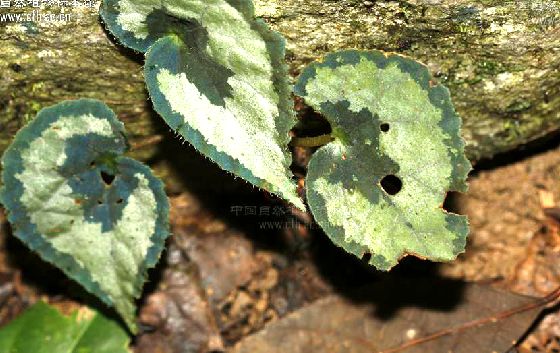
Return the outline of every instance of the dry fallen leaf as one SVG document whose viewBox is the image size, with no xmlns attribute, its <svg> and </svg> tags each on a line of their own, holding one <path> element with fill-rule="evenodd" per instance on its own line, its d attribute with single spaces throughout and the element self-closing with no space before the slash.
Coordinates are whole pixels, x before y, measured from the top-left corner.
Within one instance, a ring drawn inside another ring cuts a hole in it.
<svg viewBox="0 0 560 353">
<path fill-rule="evenodd" d="M 324 298 L 267 326 L 261 331 L 241 341 L 232 349 L 231 353 L 320 353 L 369 353 L 386 351 L 410 341 L 475 320 L 491 316 L 510 309 L 534 302 L 534 298 L 509 293 L 486 286 L 448 281 L 415 281 L 381 282 L 367 288 L 354 298 L 350 299 L 334 296 Z M 506 352 L 527 329 L 541 310 L 536 308 L 478 327 L 474 327 L 452 335 L 448 335 L 401 351 L 408 353 L 467 353 Z"/>
</svg>

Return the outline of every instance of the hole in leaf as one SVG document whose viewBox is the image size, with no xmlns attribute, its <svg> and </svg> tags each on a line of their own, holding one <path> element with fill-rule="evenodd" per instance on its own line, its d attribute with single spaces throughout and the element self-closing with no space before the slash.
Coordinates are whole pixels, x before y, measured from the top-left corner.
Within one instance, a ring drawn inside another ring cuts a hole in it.
<svg viewBox="0 0 560 353">
<path fill-rule="evenodd" d="M 372 254 L 368 252 L 366 253 L 364 253 L 361 259 L 364 262 L 369 263 L 370 259 L 371 261 Z"/>
<path fill-rule="evenodd" d="M 459 214 L 461 212 L 461 208 L 460 201 L 461 194 L 457 192 L 449 191 L 446 195 L 442 208 L 447 212 Z"/>
<path fill-rule="evenodd" d="M 121 198 L 117 200 L 116 203 L 118 204 L 122 204 L 124 200 Z"/>
<path fill-rule="evenodd" d="M 387 123 L 382 123 L 380 126 L 380 130 L 383 132 L 388 132 L 390 128 L 390 125 Z"/>
<path fill-rule="evenodd" d="M 91 167 L 95 167 L 96 164 L 95 161 L 91 161 L 93 162 L 90 162 L 89 166 Z"/>
<path fill-rule="evenodd" d="M 387 175 L 380 182 L 381 186 L 386 193 L 390 195 L 396 195 L 402 188 L 402 182 L 397 176 L 393 175 Z"/>
<path fill-rule="evenodd" d="M 111 185 L 113 182 L 115 178 L 115 176 L 111 174 L 109 174 L 103 171 L 101 171 L 100 174 L 103 181 L 106 185 Z"/>
<path fill-rule="evenodd" d="M 99 205 L 103 204 L 103 201 L 102 200 L 98 200 L 97 202 Z"/>
</svg>

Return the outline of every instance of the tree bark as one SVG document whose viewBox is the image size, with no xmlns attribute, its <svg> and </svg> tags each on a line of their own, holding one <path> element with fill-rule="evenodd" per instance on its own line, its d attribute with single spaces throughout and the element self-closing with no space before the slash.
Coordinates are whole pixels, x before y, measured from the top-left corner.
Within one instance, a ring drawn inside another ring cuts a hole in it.
<svg viewBox="0 0 560 353">
<path fill-rule="evenodd" d="M 457 111 L 463 117 L 468 156 L 472 161 L 490 157 L 556 131 L 560 128 L 560 0 L 481 0 L 475 1 L 449 0 L 371 1 L 351 0 L 256 0 L 257 14 L 286 37 L 291 74 L 295 77 L 304 65 L 332 51 L 354 48 L 379 50 L 402 53 L 427 64 L 436 78 L 450 88 Z M 132 156 L 148 162 L 170 183 L 175 183 L 170 169 L 165 167 L 168 150 L 153 141 L 154 134 L 167 135 L 168 129 L 152 110 L 144 85 L 141 66 L 144 58 L 115 44 L 99 20 L 96 8 L 65 7 L 64 12 L 70 15 L 69 21 L 51 22 L 0 23 L 0 73 L 0 154 L 4 150 L 17 130 L 34 117 L 38 110 L 66 99 L 95 98 L 105 101 L 125 123 L 133 146 Z M 0 9 L 0 13 L 31 13 L 32 7 L 18 9 Z M 61 11 L 61 7 L 47 7 L 39 11 L 57 13 Z"/>
</svg>

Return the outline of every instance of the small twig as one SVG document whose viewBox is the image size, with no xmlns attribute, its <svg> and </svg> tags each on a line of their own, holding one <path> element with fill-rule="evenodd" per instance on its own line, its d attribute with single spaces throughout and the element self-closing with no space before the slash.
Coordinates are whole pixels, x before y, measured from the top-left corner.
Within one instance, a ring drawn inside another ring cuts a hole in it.
<svg viewBox="0 0 560 353">
<path fill-rule="evenodd" d="M 292 146 L 303 147 L 317 147 L 322 146 L 334 140 L 330 134 L 324 134 L 326 135 L 322 135 L 311 137 L 293 137 L 291 143 Z"/>
<path fill-rule="evenodd" d="M 21 297 L 24 293 L 24 287 L 23 285 L 21 271 L 17 269 L 14 273 L 12 282 L 13 284 L 14 293 Z"/>
<path fill-rule="evenodd" d="M 401 351 L 416 345 L 422 344 L 445 336 L 459 333 L 471 328 L 481 326 L 499 321 L 520 313 L 534 309 L 551 303 L 557 300 L 560 296 L 560 286 L 544 297 L 538 299 L 531 303 L 525 304 L 518 307 L 501 312 L 496 315 L 474 320 L 453 328 L 445 329 L 430 335 L 409 341 L 397 347 L 377 352 L 380 353 L 392 353 Z"/>
<path fill-rule="evenodd" d="M 152 136 L 151 136 L 134 143 L 131 143 L 130 149 L 132 150 L 136 150 L 145 148 L 156 144 L 162 141 L 164 137 L 165 136 L 157 134 Z"/>
</svg>

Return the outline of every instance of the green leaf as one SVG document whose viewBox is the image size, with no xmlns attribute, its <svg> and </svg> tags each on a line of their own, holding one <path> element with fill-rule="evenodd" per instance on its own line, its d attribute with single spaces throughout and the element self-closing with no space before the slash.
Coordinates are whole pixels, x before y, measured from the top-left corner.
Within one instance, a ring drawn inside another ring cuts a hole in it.
<svg viewBox="0 0 560 353">
<path fill-rule="evenodd" d="M 2 179 L 4 186 L 0 192 L 0 199 L 8 212 L 8 219 L 13 227 L 15 235 L 45 260 L 55 265 L 107 304 L 114 307 L 134 332 L 135 299 L 140 296 L 147 270 L 156 264 L 168 233 L 168 202 L 161 181 L 153 176 L 149 168 L 137 161 L 121 156 L 127 147 L 123 125 L 106 105 L 99 101 L 83 99 L 65 102 L 41 110 L 33 121 L 18 132 L 13 142 L 4 154 Z"/>
<path fill-rule="evenodd" d="M 301 209 L 306 209 L 297 194 L 290 169 L 291 158 L 288 152 L 289 132 L 295 123 L 286 65 L 284 61 L 285 45 L 282 37 L 269 29 L 265 23 L 255 18 L 253 6 L 250 0 L 185 0 L 163 3 L 153 0 L 104 0 L 101 15 L 108 27 L 124 45 L 146 53 L 145 78 L 154 107 L 172 129 L 222 168 L 239 176 L 257 186 L 283 197 Z"/>
<path fill-rule="evenodd" d="M 130 353 L 127 347 L 129 343 L 129 338 L 125 330 L 116 323 L 110 320 L 99 313 L 87 308 L 83 308 L 67 316 L 62 315 L 59 311 L 43 302 L 38 302 L 0 330 L 0 352 L 13 353 Z"/>
<path fill-rule="evenodd" d="M 467 191 L 466 178 L 471 166 L 464 154 L 464 143 L 460 136 L 461 120 L 454 110 L 448 90 L 433 81 L 426 67 L 413 60 L 397 55 L 385 55 L 380 52 L 345 51 L 328 55 L 323 62 L 310 65 L 302 74 L 294 91 L 314 108 L 322 113 L 332 126 L 334 141 L 319 149 L 311 158 L 306 185 L 309 206 L 317 221 L 336 245 L 359 257 L 371 254 L 370 264 L 387 271 L 403 256 L 410 254 L 436 261 L 452 260 L 464 249 L 468 228 L 466 217 L 445 212 L 442 207 L 447 191 Z M 395 191 L 383 186 L 392 179 L 397 183 Z"/>
</svg>

